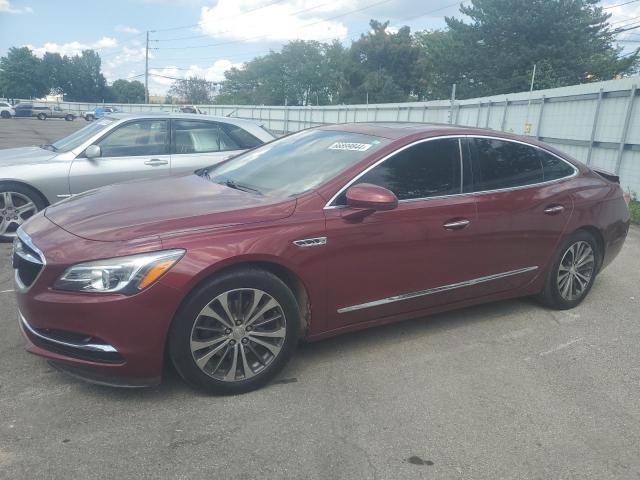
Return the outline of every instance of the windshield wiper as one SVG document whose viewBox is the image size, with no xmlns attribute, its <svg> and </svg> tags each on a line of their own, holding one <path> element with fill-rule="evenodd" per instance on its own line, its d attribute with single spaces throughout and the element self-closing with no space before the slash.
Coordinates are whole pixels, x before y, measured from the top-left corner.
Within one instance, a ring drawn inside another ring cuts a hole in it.
<svg viewBox="0 0 640 480">
<path fill-rule="evenodd" d="M 256 188 L 250 187 L 245 184 L 241 184 L 234 181 L 235 180 L 227 179 L 216 183 L 221 184 L 231 188 L 250 193 L 256 193 L 262 196 L 262 192 Z"/>
<path fill-rule="evenodd" d="M 40 149 L 41 148 L 49 150 L 56 152 L 58 149 L 52 144 L 44 144 L 40 145 Z"/>
</svg>

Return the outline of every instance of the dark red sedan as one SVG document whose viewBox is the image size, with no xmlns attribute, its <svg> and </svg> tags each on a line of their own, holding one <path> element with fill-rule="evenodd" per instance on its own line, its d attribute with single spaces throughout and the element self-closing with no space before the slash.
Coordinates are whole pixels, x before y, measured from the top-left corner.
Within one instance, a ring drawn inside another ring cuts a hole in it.
<svg viewBox="0 0 640 480">
<path fill-rule="evenodd" d="M 48 208 L 20 228 L 14 247 L 14 267 L 20 325 L 30 352 L 46 357 L 62 370 L 101 384 L 141 386 L 159 383 L 166 353 L 186 382 L 214 393 L 240 393 L 259 387 L 272 379 L 290 358 L 299 339 L 316 340 L 341 333 L 505 298 L 536 295 L 551 308 L 566 309 L 578 305 L 591 289 L 597 274 L 619 253 L 629 229 L 629 212 L 616 176 L 593 170 L 548 146 L 529 139 L 486 130 L 410 124 L 352 124 L 311 129 L 271 142 L 214 167 L 185 176 L 133 182 L 93 190 Z"/>
</svg>

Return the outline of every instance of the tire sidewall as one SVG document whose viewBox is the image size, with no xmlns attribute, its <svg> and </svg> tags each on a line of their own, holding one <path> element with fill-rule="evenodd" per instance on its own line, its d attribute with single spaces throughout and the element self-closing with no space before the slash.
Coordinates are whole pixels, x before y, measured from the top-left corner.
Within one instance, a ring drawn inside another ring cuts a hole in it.
<svg viewBox="0 0 640 480">
<path fill-rule="evenodd" d="M 556 307 L 560 309 L 568 309 L 573 308 L 581 303 L 588 295 L 595 281 L 601 262 L 601 253 L 596 239 L 588 232 L 581 230 L 574 233 L 564 241 L 558 251 L 549 274 L 545 291 L 545 295 L 549 298 Z M 564 299 L 560 293 L 557 283 L 558 270 L 561 262 L 569 246 L 579 241 L 585 241 L 590 245 L 594 253 L 594 260 L 595 264 L 593 273 L 589 283 L 582 295 L 578 298 L 571 301 Z"/>
<path fill-rule="evenodd" d="M 182 377 L 191 385 L 212 394 L 229 395 L 243 393 L 256 389 L 267 383 L 279 373 L 293 354 L 299 338 L 300 323 L 298 306 L 292 291 L 276 276 L 260 269 L 245 269 L 224 274 L 206 281 L 192 292 L 183 303 L 175 316 L 169 331 L 168 343 L 170 356 L 175 367 Z M 217 296 L 227 291 L 242 288 L 253 288 L 261 290 L 272 296 L 281 305 L 286 321 L 286 337 L 278 357 L 262 372 L 248 380 L 233 382 L 225 382 L 214 379 L 202 371 L 196 364 L 190 349 L 190 341 L 193 325 L 200 311 Z"/>
</svg>

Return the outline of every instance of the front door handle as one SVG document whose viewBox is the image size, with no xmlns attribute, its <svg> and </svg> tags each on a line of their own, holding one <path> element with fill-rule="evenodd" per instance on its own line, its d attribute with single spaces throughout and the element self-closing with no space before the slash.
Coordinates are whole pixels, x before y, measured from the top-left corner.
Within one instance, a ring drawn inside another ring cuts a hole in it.
<svg viewBox="0 0 640 480">
<path fill-rule="evenodd" d="M 544 209 L 544 213 L 548 215 L 555 215 L 560 213 L 564 210 L 564 206 L 560 205 L 554 205 L 548 207 Z"/>
<path fill-rule="evenodd" d="M 152 159 L 144 162 L 145 165 L 154 166 L 159 166 L 166 165 L 169 163 L 168 160 L 156 159 Z"/>
<path fill-rule="evenodd" d="M 470 223 L 471 222 L 467 219 L 457 219 L 448 222 L 443 225 L 443 228 L 449 230 L 459 230 L 463 229 L 469 225 Z"/>
</svg>

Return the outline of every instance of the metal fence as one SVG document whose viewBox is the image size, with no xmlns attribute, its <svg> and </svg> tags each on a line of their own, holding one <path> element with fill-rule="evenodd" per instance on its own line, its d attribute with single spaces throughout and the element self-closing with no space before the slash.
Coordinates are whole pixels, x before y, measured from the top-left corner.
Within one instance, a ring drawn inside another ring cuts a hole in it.
<svg viewBox="0 0 640 480">
<path fill-rule="evenodd" d="M 199 107 L 208 114 L 258 120 L 271 130 L 287 133 L 314 126 L 346 122 L 399 121 L 435 123 L 449 123 L 486 128 L 532 136 L 557 147 L 586 164 L 619 174 L 624 188 L 640 194 L 640 106 L 638 102 L 640 76 L 625 79 L 513 94 L 454 101 L 439 101 L 384 104 L 293 107 L 279 106 L 207 105 Z M 174 105 L 115 104 L 119 109 L 126 112 L 165 111 L 176 111 L 178 107 Z M 78 113 L 95 108 L 96 104 L 60 102 L 61 107 Z"/>
</svg>

